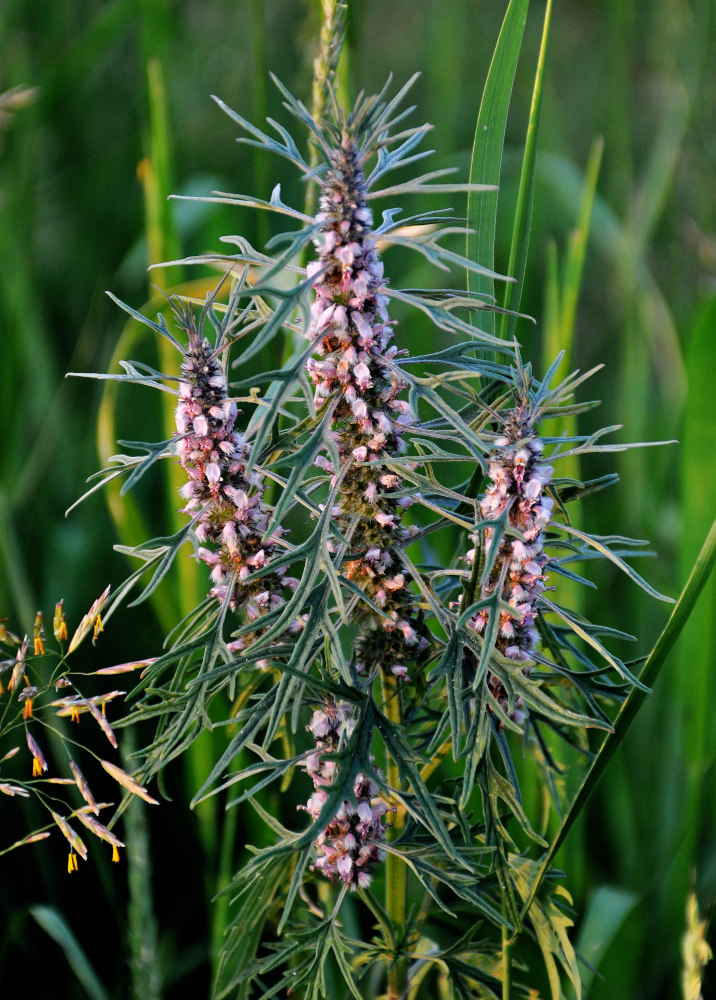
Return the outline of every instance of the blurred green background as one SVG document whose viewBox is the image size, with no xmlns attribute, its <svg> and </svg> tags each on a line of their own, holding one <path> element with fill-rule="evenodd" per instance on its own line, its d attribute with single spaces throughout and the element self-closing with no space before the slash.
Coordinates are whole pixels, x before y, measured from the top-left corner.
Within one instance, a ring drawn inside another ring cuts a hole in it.
<svg viewBox="0 0 716 1000">
<path fill-rule="evenodd" d="M 119 584 L 127 566 L 110 548 L 119 535 L 100 493 L 64 519 L 87 476 L 99 466 L 95 428 L 103 386 L 63 374 L 106 370 L 127 319 L 104 294 L 106 288 L 137 309 L 150 298 L 148 259 L 218 249 L 220 235 L 239 232 L 261 247 L 271 222 L 239 208 L 163 201 L 164 190 L 198 195 L 215 189 L 267 196 L 281 180 L 284 200 L 302 205 L 303 187 L 280 163 L 235 142 L 236 128 L 208 97 L 215 93 L 248 119 L 285 118 L 269 69 L 308 103 L 320 20 L 318 4 L 303 0 L 69 0 L 50 3 L 4 0 L 0 8 L 0 91 L 30 89 L 0 110 L 0 372 L 0 614 L 15 631 L 29 631 L 38 607 L 48 615 L 60 596 L 75 623 L 107 583 Z M 716 489 L 716 201 L 713 196 L 716 159 L 716 10 L 709 0 L 583 0 L 555 5 L 547 57 L 530 256 L 522 306 L 538 323 L 517 326 L 526 357 L 542 370 L 556 346 L 566 347 L 574 368 L 606 363 L 584 392 L 605 402 L 579 429 L 623 423 L 619 441 L 679 439 L 680 444 L 593 459 L 587 473 L 620 472 L 621 485 L 586 502 L 580 515 L 587 530 L 650 538 L 656 557 L 638 567 L 658 589 L 676 596 L 713 518 Z M 704 912 L 716 895 L 716 728 L 712 722 L 716 688 L 716 590 L 712 581 L 659 684 L 561 857 L 580 919 L 576 938 L 607 980 L 592 981 L 592 998 L 664 998 L 678 996 L 687 892 L 694 883 Z M 65 874 L 65 847 L 49 841 L 0 859 L 0 977 L 22 965 L 27 996 L 101 997 L 129 996 L 124 873 L 93 857 L 72 880 Z M 432 166 L 456 165 L 465 181 L 482 88 L 506 4 L 500 0 L 352 0 L 348 27 L 348 73 L 353 92 L 379 89 L 390 71 L 399 83 L 421 70 L 413 95 L 420 120 L 434 122 Z M 207 993 L 207 840 L 186 808 L 192 776 L 176 767 L 166 782 L 173 799 L 151 815 L 150 838 L 161 973 L 167 998 Z M 544 10 L 539 1 L 531 5 L 511 106 L 500 194 L 496 256 L 497 270 L 507 268 L 514 204 Z M 638 647 L 618 651 L 625 657 L 648 653 L 668 612 L 604 569 L 589 617 L 638 635 Z M 88 666 L 156 654 L 163 638 L 154 608 L 117 614 Z M 62 911 L 101 983 L 81 984 L 62 950 L 29 914 L 31 903 Z M 150 440 L 163 433 L 151 394 L 129 388 L 118 396 L 120 436 Z M 570 267 L 587 232 L 579 213 L 590 155 L 599 136 L 604 143 L 580 284 Z M 439 282 L 418 263 L 397 257 L 385 263 L 396 287 Z M 9 800 L 3 803 L 3 845 L 21 834 L 31 819 Z M 150 526 L 162 525 L 163 496 L 148 482 L 139 500 Z M 411 348 L 426 331 L 413 319 L 398 326 L 398 338 Z M 146 212 L 145 192 L 156 182 L 161 218 Z M 183 603 L 173 586 L 162 612 Z M 141 542 L 143 529 L 129 522 L 122 529 Z M 181 275 L 153 276 L 169 285 Z"/>
</svg>

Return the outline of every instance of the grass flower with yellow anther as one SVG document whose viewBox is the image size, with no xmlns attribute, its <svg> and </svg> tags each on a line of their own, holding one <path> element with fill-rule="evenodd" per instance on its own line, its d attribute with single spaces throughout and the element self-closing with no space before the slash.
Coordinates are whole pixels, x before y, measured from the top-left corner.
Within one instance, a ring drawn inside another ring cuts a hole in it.
<svg viewBox="0 0 716 1000">
<path fill-rule="evenodd" d="M 33 627 L 33 643 L 14 634 L 3 623 L 0 635 L 1 651 L 15 655 L 0 662 L 0 672 L 9 671 L 5 689 L 0 686 L 1 710 L 0 734 L 0 793 L 11 798 L 34 799 L 48 814 L 48 826 L 11 844 L 0 844 L 0 855 L 50 836 L 50 831 L 59 829 L 70 847 L 68 873 L 78 870 L 78 858 L 87 859 L 87 848 L 70 822 L 76 818 L 96 837 L 112 845 L 114 860 L 118 860 L 118 848 L 124 846 L 116 834 L 96 819 L 101 810 L 108 810 L 112 804 L 98 801 L 74 756 L 80 749 L 91 767 L 94 752 L 86 749 L 85 743 L 93 743 L 92 734 L 77 730 L 70 740 L 54 721 L 63 717 L 77 723 L 87 713 L 116 749 L 117 740 L 104 707 L 122 698 L 126 692 L 117 690 L 83 694 L 88 687 L 99 688 L 94 678 L 101 674 L 140 668 L 150 661 L 127 664 L 82 673 L 74 672 L 68 659 L 91 633 L 98 633 L 97 620 L 109 594 L 108 589 L 92 606 L 69 641 L 62 600 L 56 605 L 52 631 L 56 645 L 45 636 L 42 613 L 37 613 Z M 131 787 L 132 779 L 110 762 L 99 762 L 123 789 L 152 801 L 144 789 Z M 66 777 L 62 776 L 64 765 L 57 765 L 50 741 L 59 738 L 59 746 L 67 750 Z M 57 788 L 74 786 L 82 804 L 77 805 L 60 798 Z M 58 691 L 73 692 L 58 699 Z"/>
</svg>

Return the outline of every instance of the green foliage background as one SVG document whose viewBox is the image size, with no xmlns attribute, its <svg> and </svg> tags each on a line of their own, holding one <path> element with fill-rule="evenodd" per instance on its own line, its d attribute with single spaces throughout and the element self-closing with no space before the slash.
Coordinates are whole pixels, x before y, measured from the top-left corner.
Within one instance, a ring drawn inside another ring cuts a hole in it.
<svg viewBox="0 0 716 1000">
<path fill-rule="evenodd" d="M 34 99 L 4 122 L 0 138 L 0 321 L 2 352 L 0 387 L 0 613 L 17 632 L 30 630 L 37 607 L 48 615 L 59 597 L 75 623 L 107 583 L 119 584 L 126 567 L 110 548 L 118 536 L 103 495 L 96 495 L 64 521 L 63 515 L 98 464 L 95 427 L 102 386 L 63 378 L 65 371 L 106 371 L 127 318 L 103 294 L 107 288 L 138 309 L 150 296 L 147 259 L 217 249 L 220 234 L 241 233 L 259 247 L 269 234 L 268 221 L 236 208 L 157 201 L 159 217 L 145 212 L 144 189 L 203 194 L 213 189 L 249 191 L 265 199 L 279 180 L 297 205 L 303 194 L 281 164 L 234 142 L 235 131 L 208 96 L 215 93 L 251 120 L 283 116 L 277 91 L 268 84 L 268 69 L 307 102 L 320 20 L 318 5 L 304 0 L 76 0 L 46 4 L 5 0 L 0 8 L 0 89 L 35 87 Z M 590 476 L 618 468 L 622 485 L 586 502 L 581 513 L 587 530 L 649 537 L 658 556 L 642 569 L 657 588 L 676 597 L 709 527 L 716 496 L 714 378 L 716 367 L 716 203 L 713 199 L 716 11 L 710 0 L 564 0 L 555 4 L 546 65 L 530 255 L 521 307 L 538 321 L 517 325 L 525 356 L 544 369 L 557 345 L 566 347 L 574 368 L 606 362 L 590 391 L 605 402 L 593 421 L 625 424 L 620 440 L 680 439 L 679 445 L 592 460 Z M 578 940 L 607 981 L 593 980 L 589 998 L 656 998 L 676 995 L 687 892 L 694 878 L 703 909 L 716 897 L 716 728 L 713 724 L 716 590 L 712 580 L 659 683 L 560 857 L 579 915 Z M 196 755 L 166 780 L 171 799 L 149 817 L 155 915 L 129 908 L 123 871 L 92 856 L 80 876 L 66 877 L 64 845 L 49 841 L 1 859 L 0 976 L 22 964 L 28 997 L 44 995 L 49 983 L 66 997 L 128 996 L 128 929 L 140 937 L 152 918 L 159 926 L 158 966 L 169 998 L 208 990 L 210 935 L 220 932 L 206 905 L 213 892 L 220 816 L 185 809 L 203 765 Z M 466 180 L 480 96 L 506 4 L 503 0 L 353 0 L 348 31 L 348 81 L 353 92 L 379 89 L 390 71 L 399 83 L 421 70 L 413 95 L 419 119 L 434 122 L 432 167 L 456 164 Z M 495 267 L 505 271 L 544 7 L 532 2 L 512 98 L 499 201 Z M 191 575 L 165 592 L 162 606 L 118 614 L 87 663 L 98 666 L 157 653 L 162 633 L 156 619 L 182 604 Z M 590 617 L 639 635 L 638 656 L 650 650 L 669 612 L 605 569 Z M 118 425 L 123 437 L 151 439 L 162 434 L 154 399 L 132 386 L 119 399 Z M 576 262 L 587 232 L 579 212 L 589 163 L 596 177 L 595 139 L 604 143 L 581 280 Z M 141 490 L 141 507 L 156 530 L 173 502 L 154 482 Z M 3 845 L 21 835 L 33 818 L 10 801 L 3 803 Z M 425 285 L 421 265 L 386 257 L 394 285 Z M 32 904 L 62 912 L 81 949 L 78 958 L 44 911 L 29 912 Z M 399 326 L 398 337 L 417 349 L 426 330 Z M 143 530 L 130 520 L 121 527 L 138 543 Z M 89 961 L 97 978 L 78 972 Z M 154 274 L 167 284 L 182 276 Z"/>
</svg>

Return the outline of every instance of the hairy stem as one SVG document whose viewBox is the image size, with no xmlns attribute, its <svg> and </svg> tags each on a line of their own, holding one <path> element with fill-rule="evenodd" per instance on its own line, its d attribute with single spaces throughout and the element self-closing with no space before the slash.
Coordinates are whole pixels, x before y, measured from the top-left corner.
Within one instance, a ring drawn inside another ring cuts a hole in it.
<svg viewBox="0 0 716 1000">
<path fill-rule="evenodd" d="M 160 968 L 158 929 L 153 900 L 150 838 L 147 820 L 140 803 L 133 796 L 125 815 L 125 827 L 127 835 L 128 888 L 129 892 L 127 937 L 128 941 L 131 993 L 137 999 L 160 1000 L 163 993 Z M 125 758 L 129 758 L 136 745 L 136 734 L 130 726 L 125 733 L 123 744 Z"/>
<path fill-rule="evenodd" d="M 407 912 L 407 874 L 405 865 L 400 858 L 393 853 L 389 853 L 386 860 L 386 911 L 392 923 L 394 940 L 397 944 L 394 963 L 389 973 L 387 1000 L 399 1000 L 407 995 L 408 966 L 407 955 L 399 953 L 405 927 Z M 390 722 L 397 726 L 402 726 L 402 710 L 398 679 L 392 675 L 384 672 L 382 676 L 382 688 L 385 713 Z M 405 811 L 399 808 L 394 813 L 392 826 L 388 833 L 389 842 L 395 842 L 401 835 L 405 820 Z M 387 780 L 390 787 L 399 790 L 402 784 L 397 763 L 389 756 L 387 764 Z"/>
<path fill-rule="evenodd" d="M 502 984 L 502 1000 L 510 1000 L 511 992 L 511 963 L 510 958 L 511 936 L 511 929 L 507 926 L 502 926 L 502 968 L 501 972 Z M 503 908 L 507 911 L 507 906 Z"/>
<path fill-rule="evenodd" d="M 359 888 L 358 893 L 365 904 L 371 911 L 382 931 L 387 947 L 395 950 L 395 940 L 393 932 L 393 928 L 388 915 L 381 905 L 379 901 L 370 890 Z"/>
</svg>

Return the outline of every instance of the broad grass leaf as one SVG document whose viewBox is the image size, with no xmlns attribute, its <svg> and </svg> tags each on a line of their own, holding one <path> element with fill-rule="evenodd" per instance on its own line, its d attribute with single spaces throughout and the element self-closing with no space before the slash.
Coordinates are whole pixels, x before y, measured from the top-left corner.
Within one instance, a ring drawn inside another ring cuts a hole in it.
<svg viewBox="0 0 716 1000">
<path fill-rule="evenodd" d="M 470 183 L 499 184 L 506 124 L 514 77 L 520 52 L 529 3 L 528 0 L 511 0 L 506 12 L 487 78 L 477 119 L 470 170 Z M 494 251 L 498 195 L 494 192 L 468 195 L 468 227 L 473 231 L 468 235 L 466 257 L 492 270 L 494 266 Z M 494 296 L 494 286 L 491 278 L 467 271 L 468 290 Z M 488 313 L 483 320 L 486 332 L 494 335 L 494 316 Z"/>
<path fill-rule="evenodd" d="M 110 993 L 105 989 L 71 928 L 64 917 L 54 907 L 36 905 L 29 908 L 30 914 L 43 929 L 61 948 L 77 980 L 85 990 L 90 1000 L 110 1000 Z"/>
<path fill-rule="evenodd" d="M 545 11 L 542 36 L 533 89 L 531 106 L 520 177 L 508 268 L 508 274 L 515 278 L 515 284 L 506 284 L 503 302 L 504 309 L 515 311 L 510 315 L 503 313 L 500 318 L 499 334 L 502 339 L 513 339 L 517 318 L 525 276 L 530 237 L 535 180 L 535 166 L 543 87 L 543 76 L 553 0 L 548 0 Z"/>
<path fill-rule="evenodd" d="M 534 881 L 532 890 L 522 912 L 526 912 L 557 851 L 602 777 L 608 765 L 624 738 L 646 696 L 645 686 L 653 684 L 666 661 L 675 643 L 687 622 L 716 562 L 716 521 L 714 521 L 688 579 L 666 625 L 639 674 L 640 685 L 632 689 L 623 704 L 615 722 L 613 731 L 607 735 L 583 781 L 541 863 L 538 876 Z"/>
</svg>

